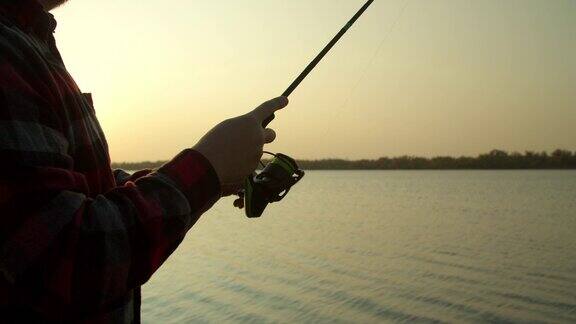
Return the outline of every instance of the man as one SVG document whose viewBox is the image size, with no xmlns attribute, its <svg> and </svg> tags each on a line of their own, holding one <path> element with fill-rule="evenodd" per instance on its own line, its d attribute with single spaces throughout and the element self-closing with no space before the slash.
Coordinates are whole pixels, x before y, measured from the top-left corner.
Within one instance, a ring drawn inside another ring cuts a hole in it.
<svg viewBox="0 0 576 324">
<path fill-rule="evenodd" d="M 131 176 L 122 171 L 111 172 L 107 144 L 95 116 L 90 96 L 82 94 L 67 72 L 56 48 L 53 34 L 56 23 L 49 11 L 65 0 L 0 0 L 0 322 L 104 322 L 127 323 L 140 321 L 140 288 L 175 249 L 198 218 L 222 196 L 234 194 L 243 186 L 244 179 L 254 171 L 262 154 L 263 145 L 275 140 L 275 132 L 261 127 L 263 120 L 289 103 L 285 97 L 273 99 L 245 115 L 225 121 L 214 128 L 195 145 L 186 150 L 155 172 L 142 171 Z"/>
</svg>

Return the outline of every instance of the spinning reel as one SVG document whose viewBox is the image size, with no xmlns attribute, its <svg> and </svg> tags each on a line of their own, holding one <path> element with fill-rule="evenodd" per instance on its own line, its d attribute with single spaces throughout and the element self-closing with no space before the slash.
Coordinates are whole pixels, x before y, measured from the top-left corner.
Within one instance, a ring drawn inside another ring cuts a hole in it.
<svg viewBox="0 0 576 324">
<path fill-rule="evenodd" d="M 281 201 L 287 195 L 291 188 L 303 178 L 305 172 L 299 168 L 295 160 L 288 156 L 283 154 L 264 153 L 274 156 L 274 159 L 267 164 L 261 172 L 252 176 L 247 178 L 245 188 L 243 193 L 244 197 L 244 204 L 246 216 L 250 218 L 257 218 L 261 216 L 268 204 Z"/>
</svg>

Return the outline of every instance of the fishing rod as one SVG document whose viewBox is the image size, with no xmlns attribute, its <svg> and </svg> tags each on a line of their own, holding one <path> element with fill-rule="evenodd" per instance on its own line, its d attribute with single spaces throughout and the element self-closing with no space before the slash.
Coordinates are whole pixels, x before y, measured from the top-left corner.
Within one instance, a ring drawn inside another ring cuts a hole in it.
<svg viewBox="0 0 576 324">
<path fill-rule="evenodd" d="M 288 97 L 300 84 L 317 65 L 328 53 L 338 42 L 354 24 L 364 13 L 370 6 L 375 0 L 368 0 L 360 9 L 340 31 L 309 64 L 303 71 L 290 85 L 284 92 L 282 96 Z M 274 114 L 264 120 L 263 125 L 265 127 L 275 118 Z"/>
<path fill-rule="evenodd" d="M 281 201 L 295 184 L 302 179 L 304 175 L 304 171 L 299 168 L 295 160 L 288 156 L 280 153 L 276 154 L 266 152 L 274 157 L 271 162 L 264 166 L 264 169 L 258 174 L 248 177 L 246 181 L 245 189 L 239 194 L 240 198 L 235 202 L 235 206 L 244 206 L 246 215 L 250 218 L 257 218 L 261 216 L 268 204 Z M 282 96 L 288 97 L 300 84 L 326 55 L 363 14 L 375 0 L 368 0 L 352 18 L 328 44 L 323 49 L 291 84 L 284 92 Z M 275 118 L 274 113 L 261 123 L 264 128 Z M 239 202 L 243 200 L 243 204 Z"/>
</svg>

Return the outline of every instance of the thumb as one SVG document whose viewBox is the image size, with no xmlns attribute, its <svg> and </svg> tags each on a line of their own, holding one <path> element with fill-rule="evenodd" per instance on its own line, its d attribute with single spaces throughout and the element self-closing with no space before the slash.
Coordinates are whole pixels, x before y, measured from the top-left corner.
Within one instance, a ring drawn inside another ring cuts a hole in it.
<svg viewBox="0 0 576 324">
<path fill-rule="evenodd" d="M 270 128 L 264 130 L 264 140 L 266 144 L 272 143 L 275 140 L 276 136 L 276 132 L 272 129 L 268 129 Z"/>
<path fill-rule="evenodd" d="M 261 105 L 252 112 L 260 121 L 263 121 L 270 116 L 275 112 L 287 106 L 289 102 L 288 98 L 281 96 L 266 102 Z"/>
</svg>

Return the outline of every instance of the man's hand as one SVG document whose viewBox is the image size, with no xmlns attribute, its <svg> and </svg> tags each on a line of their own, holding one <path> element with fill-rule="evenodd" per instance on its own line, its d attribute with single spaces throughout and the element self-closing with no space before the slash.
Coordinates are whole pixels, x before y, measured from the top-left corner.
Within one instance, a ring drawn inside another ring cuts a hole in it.
<svg viewBox="0 0 576 324">
<path fill-rule="evenodd" d="M 288 99 L 284 97 L 279 97 L 264 103 L 250 113 L 234 118 L 226 120 L 216 126 L 205 135 L 193 148 L 207 158 L 215 169 L 220 181 L 223 196 L 235 194 L 244 187 L 245 179 L 255 171 L 262 156 L 264 144 L 273 142 L 277 136 L 272 129 L 263 129 L 262 122 L 276 111 L 288 106 Z"/>
</svg>

